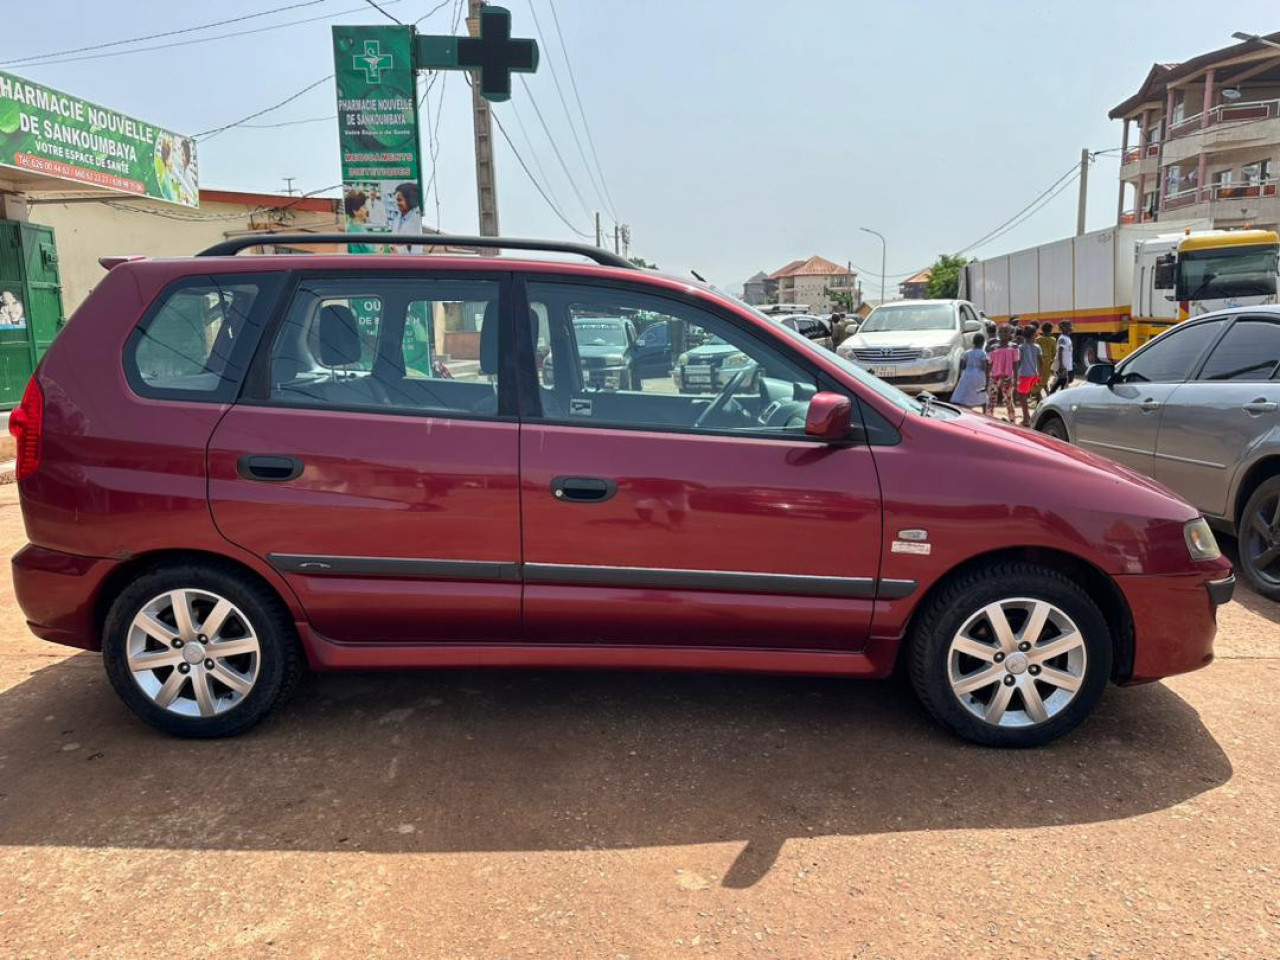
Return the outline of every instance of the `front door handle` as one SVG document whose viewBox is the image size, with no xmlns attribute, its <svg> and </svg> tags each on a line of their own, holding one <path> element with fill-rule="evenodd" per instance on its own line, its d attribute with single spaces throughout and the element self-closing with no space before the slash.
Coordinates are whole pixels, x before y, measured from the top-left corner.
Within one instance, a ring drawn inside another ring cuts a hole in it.
<svg viewBox="0 0 1280 960">
<path fill-rule="evenodd" d="M 1242 410 L 1251 415 L 1255 416 L 1264 413 L 1271 413 L 1276 411 L 1280 406 L 1275 402 L 1268 401 L 1263 397 L 1259 397 L 1253 401 L 1242 405 Z"/>
<path fill-rule="evenodd" d="M 1152 398 L 1145 398 L 1140 405 L 1140 410 L 1145 413 L 1153 412 L 1159 409 L 1160 403 Z"/>
<path fill-rule="evenodd" d="M 286 482 L 295 479 L 302 473 L 304 466 L 303 461 L 290 456 L 245 454 L 237 459 L 237 472 L 244 479 L 266 482 Z"/>
<path fill-rule="evenodd" d="M 596 503 L 603 502 L 613 497 L 618 488 L 614 481 L 598 478 L 574 476 L 561 476 L 553 479 L 551 485 L 552 495 L 559 500 L 578 503 Z"/>
</svg>

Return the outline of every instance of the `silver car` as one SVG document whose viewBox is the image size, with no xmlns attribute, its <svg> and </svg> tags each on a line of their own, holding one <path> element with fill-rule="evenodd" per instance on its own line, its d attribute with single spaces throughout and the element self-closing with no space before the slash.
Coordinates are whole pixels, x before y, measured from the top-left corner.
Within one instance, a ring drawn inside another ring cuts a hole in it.
<svg viewBox="0 0 1280 960">
<path fill-rule="evenodd" d="M 971 302 L 959 300 L 901 300 L 884 304 L 873 309 L 857 331 L 837 346 L 837 353 L 900 389 L 910 392 L 929 391 L 941 397 L 948 396 L 959 381 L 961 356 L 972 344 L 974 336 L 985 328 Z"/>
<path fill-rule="evenodd" d="M 1041 431 L 1119 461 L 1158 480 L 1192 503 L 1220 530 L 1238 536 L 1241 571 L 1254 588 L 1269 598 L 1280 598 L 1280 308 L 1272 305 L 1218 311 L 1174 326 L 1118 364 L 1101 363 L 1090 366 L 1084 383 L 1053 395 L 1037 411 L 1033 425 Z"/>
</svg>

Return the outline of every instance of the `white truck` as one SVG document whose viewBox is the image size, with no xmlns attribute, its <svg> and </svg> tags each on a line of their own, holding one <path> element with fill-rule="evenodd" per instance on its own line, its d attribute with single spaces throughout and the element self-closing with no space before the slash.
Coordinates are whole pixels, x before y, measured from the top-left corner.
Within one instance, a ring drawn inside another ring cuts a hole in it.
<svg viewBox="0 0 1280 960">
<path fill-rule="evenodd" d="M 1216 309 L 1276 302 L 1278 234 L 1269 230 L 1212 230 L 1204 220 L 1176 224 L 1162 223 L 1116 226 L 1016 252 L 969 263 L 961 272 L 958 297 L 969 300 L 997 324 L 1016 316 L 1026 323 L 1073 321 L 1079 353 L 1086 364 L 1101 357 L 1116 361 L 1178 321 Z"/>
</svg>

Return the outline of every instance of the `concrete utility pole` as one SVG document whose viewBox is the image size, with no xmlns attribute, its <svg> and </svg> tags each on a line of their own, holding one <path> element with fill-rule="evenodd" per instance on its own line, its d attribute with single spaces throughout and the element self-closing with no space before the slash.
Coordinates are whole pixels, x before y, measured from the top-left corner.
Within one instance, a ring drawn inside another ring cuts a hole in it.
<svg viewBox="0 0 1280 960">
<path fill-rule="evenodd" d="M 481 95 L 479 79 L 473 79 L 471 85 L 476 163 L 479 236 L 499 236 L 499 226 L 490 102 Z M 469 36 L 478 38 L 480 26 L 480 12 L 484 0 L 468 0 L 467 28 Z"/>
<path fill-rule="evenodd" d="M 1079 181 L 1079 189 L 1076 236 L 1085 234 L 1087 190 L 1090 156 L 1088 148 L 1082 148 L 1081 153 L 1081 162 Z"/>
<path fill-rule="evenodd" d="M 620 232 L 619 227 L 615 222 L 614 233 L 614 250 L 615 254 L 620 254 Z"/>
<path fill-rule="evenodd" d="M 629 258 L 629 250 L 631 242 L 630 227 L 624 224 L 620 227 L 622 243 L 622 255 Z"/>
<path fill-rule="evenodd" d="M 595 214 L 595 245 L 599 248 L 603 248 L 603 241 L 601 228 L 600 214 L 598 210 Z"/>
</svg>

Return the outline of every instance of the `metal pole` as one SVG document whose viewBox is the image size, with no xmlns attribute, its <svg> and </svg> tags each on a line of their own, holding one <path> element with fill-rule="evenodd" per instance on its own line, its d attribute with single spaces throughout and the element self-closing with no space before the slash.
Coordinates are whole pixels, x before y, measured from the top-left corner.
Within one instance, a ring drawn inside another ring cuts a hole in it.
<svg viewBox="0 0 1280 960">
<path fill-rule="evenodd" d="M 869 228 L 861 227 L 860 230 L 875 235 L 880 239 L 882 246 L 882 259 L 880 299 L 881 304 L 885 302 L 885 276 L 887 257 L 887 243 L 884 236 L 879 232 Z"/>
<path fill-rule="evenodd" d="M 615 222 L 614 233 L 614 240 L 615 254 L 620 254 L 620 234 L 619 227 Z"/>
<path fill-rule="evenodd" d="M 474 78 L 471 84 L 476 164 L 479 236 L 499 236 L 499 229 L 491 116 L 489 102 L 481 95 L 478 78 Z M 468 0 L 468 34 L 473 37 L 478 36 L 480 13 L 484 0 Z"/>
<path fill-rule="evenodd" d="M 1077 220 L 1076 236 L 1085 234 L 1086 207 L 1088 176 L 1090 157 L 1088 148 L 1083 148 L 1081 152 Z"/>
<path fill-rule="evenodd" d="M 597 247 L 603 247 L 602 238 L 600 216 L 599 210 L 595 214 L 595 243 Z"/>
</svg>

